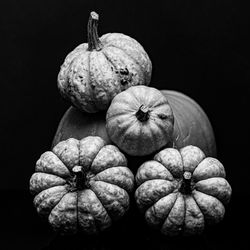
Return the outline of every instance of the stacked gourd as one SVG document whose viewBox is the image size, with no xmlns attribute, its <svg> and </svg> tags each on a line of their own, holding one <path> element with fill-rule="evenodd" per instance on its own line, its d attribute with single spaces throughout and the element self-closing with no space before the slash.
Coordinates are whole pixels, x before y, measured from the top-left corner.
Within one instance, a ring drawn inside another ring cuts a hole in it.
<svg viewBox="0 0 250 250">
<path fill-rule="evenodd" d="M 98 14 L 91 11 L 88 23 L 88 43 L 81 44 L 66 57 L 58 76 L 58 87 L 60 92 L 72 105 L 62 118 L 52 144 L 52 149 L 42 154 L 36 164 L 35 171 L 30 180 L 30 190 L 35 195 L 34 204 L 39 214 L 45 216 L 54 229 L 62 234 L 81 232 L 92 234 L 98 233 L 111 226 L 113 221 L 120 219 L 129 208 L 130 203 L 135 201 L 139 209 L 143 213 L 148 224 L 159 229 L 164 235 L 191 235 L 201 233 L 206 225 L 216 223 L 222 220 L 225 212 L 225 206 L 230 200 L 231 188 L 225 177 L 225 170 L 221 162 L 216 159 L 216 146 L 212 127 L 202 108 L 193 100 L 184 94 L 175 91 L 159 90 L 150 86 L 152 65 L 148 55 L 140 44 L 131 37 L 118 33 L 108 33 L 99 38 L 97 32 Z M 130 198 L 134 191 L 134 200 Z"/>
</svg>

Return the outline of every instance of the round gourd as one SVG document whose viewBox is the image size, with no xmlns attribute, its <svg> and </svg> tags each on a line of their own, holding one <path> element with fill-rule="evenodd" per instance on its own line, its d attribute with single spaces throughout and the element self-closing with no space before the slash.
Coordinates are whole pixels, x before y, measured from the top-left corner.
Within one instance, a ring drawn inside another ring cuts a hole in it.
<svg viewBox="0 0 250 250">
<path fill-rule="evenodd" d="M 102 138 L 108 144 L 112 143 L 107 134 L 106 129 L 106 123 L 105 119 L 106 113 L 102 112 L 94 113 L 96 114 L 82 112 L 78 109 L 72 106 L 65 112 L 65 113 L 60 121 L 56 132 L 53 140 L 52 147 L 53 147 L 61 141 L 71 138 L 74 138 L 79 140 L 85 137 L 90 136 L 98 136 Z"/>
<path fill-rule="evenodd" d="M 156 151 L 165 146 L 180 148 L 190 144 L 198 146 L 204 151 L 207 156 L 216 156 L 216 145 L 213 130 L 209 120 L 202 108 L 193 100 L 184 94 L 174 91 L 163 90 L 160 94 L 159 91 L 151 87 L 143 86 L 133 86 L 116 96 L 113 100 L 107 112 L 106 121 L 107 132 L 111 140 L 122 150 L 128 154 L 138 156 L 147 155 Z"/>
<path fill-rule="evenodd" d="M 117 220 L 122 217 L 129 207 L 129 192 L 133 191 L 134 179 L 132 172 L 127 168 L 127 161 L 124 155 L 113 145 L 106 145 L 104 140 L 96 136 L 90 136 L 81 140 L 77 140 L 72 138 L 57 144 L 52 150 L 44 153 L 37 162 L 35 171 L 30 180 L 30 191 L 35 195 L 34 204 L 39 214 L 47 217 L 50 224 L 55 230 L 63 234 L 72 234 L 81 231 L 87 234 L 95 234 L 109 227 L 113 220 Z"/>
<path fill-rule="evenodd" d="M 129 155 L 138 156 L 148 155 L 161 148 L 173 139 L 172 138 L 174 124 L 174 119 L 172 111 L 167 99 L 160 91 L 152 87 L 140 86 L 133 86 L 117 95 L 113 100 L 107 112 L 106 121 L 107 132 L 110 138 L 118 147 Z"/>
<path fill-rule="evenodd" d="M 73 105 L 83 111 L 94 113 L 100 110 L 106 110 L 115 95 L 131 86 L 144 84 L 147 85 L 150 83 L 152 67 L 151 61 L 142 46 L 134 39 L 126 35 L 119 33 L 107 33 L 99 38 L 97 31 L 98 20 L 99 18 L 97 13 L 91 11 L 88 23 L 88 43 L 81 44 L 68 54 L 62 66 L 58 75 L 58 87 L 62 96 L 71 101 Z"/>
<path fill-rule="evenodd" d="M 155 155 L 153 160 L 145 162 L 138 170 L 136 176 L 136 183 L 138 186 L 135 193 L 135 198 L 139 209 L 144 213 L 146 222 L 153 227 L 159 229 L 163 234 L 171 236 L 182 234 L 183 235 L 192 235 L 202 233 L 206 224 L 214 224 L 219 222 L 223 219 L 225 211 L 225 205 L 229 202 L 232 190 L 225 178 L 226 174 L 223 165 L 216 158 L 208 157 L 206 158 L 204 153 L 197 147 L 189 145 L 179 150 L 172 148 L 166 148 Z"/>
</svg>

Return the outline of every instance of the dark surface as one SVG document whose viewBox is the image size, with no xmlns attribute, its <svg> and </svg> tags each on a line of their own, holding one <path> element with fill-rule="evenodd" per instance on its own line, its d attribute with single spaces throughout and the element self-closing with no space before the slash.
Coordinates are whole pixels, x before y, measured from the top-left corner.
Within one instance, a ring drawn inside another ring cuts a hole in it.
<svg viewBox="0 0 250 250">
<path fill-rule="evenodd" d="M 1 86 L 1 154 L 1 180 L 0 184 L 1 196 L 1 249 L 133 249 L 249 249 L 248 230 L 250 221 L 248 207 L 250 173 L 249 162 L 249 127 L 250 61 L 249 9 L 246 1 L 215 0 L 191 1 L 185 0 L 140 2 L 130 1 L 69 1 L 55 0 L 31 1 L 5 0 L 0 2 Z M 87 37 L 86 26 L 89 13 L 93 9 L 100 14 L 99 34 L 110 32 L 122 32 L 138 40 L 149 54 L 153 64 L 152 86 L 162 89 L 175 89 L 188 95 L 198 102 L 206 112 L 214 128 L 218 150 L 218 158 L 225 166 L 228 180 L 233 188 L 232 202 L 228 205 L 225 220 L 216 227 L 210 228 L 200 237 L 185 239 L 167 239 L 149 230 L 134 207 L 123 220 L 103 235 L 94 238 L 76 236 L 63 238 L 55 235 L 44 221 L 39 218 L 32 205 L 32 198 L 28 191 L 29 179 L 34 170 L 34 165 L 40 154 L 49 149 L 59 121 L 69 105 L 62 99 L 57 90 L 56 81 L 59 68 L 67 54 L 80 43 L 85 42 Z"/>
</svg>

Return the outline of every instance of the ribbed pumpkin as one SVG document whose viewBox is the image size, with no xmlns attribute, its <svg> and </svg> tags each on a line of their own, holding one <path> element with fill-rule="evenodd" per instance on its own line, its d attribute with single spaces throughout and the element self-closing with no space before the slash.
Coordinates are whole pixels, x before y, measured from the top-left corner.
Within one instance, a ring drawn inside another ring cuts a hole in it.
<svg viewBox="0 0 250 250">
<path fill-rule="evenodd" d="M 35 195 L 34 204 L 39 214 L 46 217 L 53 228 L 61 234 L 73 234 L 77 232 L 83 232 L 87 234 L 95 234 L 111 226 L 112 221 L 120 219 L 129 208 L 129 195 L 128 193 L 132 191 L 134 183 L 134 177 L 131 171 L 127 167 L 127 161 L 124 155 L 113 145 L 108 145 L 100 137 L 94 136 L 88 136 L 81 140 L 70 138 L 57 144 L 53 149 L 42 154 L 36 164 L 35 173 L 31 176 L 30 183 L 30 191 Z"/>
<path fill-rule="evenodd" d="M 71 101 L 73 105 L 83 111 L 94 113 L 100 110 L 106 110 L 114 96 L 129 87 L 134 85 L 149 84 L 151 78 L 152 64 L 147 54 L 141 45 L 134 39 L 126 35 L 119 33 L 108 33 L 99 38 L 97 31 L 98 20 L 99 18 L 97 13 L 91 11 L 88 23 L 88 43 L 81 44 L 68 54 L 62 66 L 58 75 L 58 87 L 62 95 L 67 99 Z"/>
<path fill-rule="evenodd" d="M 206 158 L 204 153 L 197 147 L 190 145 L 179 150 L 172 148 L 168 148 L 164 149 L 155 155 L 154 160 L 148 161 L 141 165 L 136 174 L 136 182 L 138 187 L 135 193 L 136 202 L 140 210 L 144 213 L 147 223 L 152 226 L 159 229 L 164 234 L 169 236 L 182 234 L 187 235 L 199 234 L 203 231 L 206 224 L 212 224 L 220 222 L 223 218 L 225 213 L 225 206 L 230 200 L 232 190 L 225 178 L 226 174 L 223 165 L 216 158 L 208 157 Z"/>
<path fill-rule="evenodd" d="M 106 119 L 106 125 L 108 134 L 110 138 L 118 147 L 129 155 L 138 156 L 148 155 L 161 148 L 172 140 L 173 130 L 173 123 L 174 119 L 172 111 L 167 99 L 160 91 L 152 87 L 140 86 L 133 86 L 117 95 L 113 100 L 107 112 Z"/>
</svg>

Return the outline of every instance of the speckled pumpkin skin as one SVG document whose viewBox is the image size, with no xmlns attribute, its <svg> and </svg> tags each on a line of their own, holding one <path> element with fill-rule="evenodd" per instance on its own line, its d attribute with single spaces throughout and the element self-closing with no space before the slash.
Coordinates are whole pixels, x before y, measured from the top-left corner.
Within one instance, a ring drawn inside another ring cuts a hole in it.
<svg viewBox="0 0 250 250">
<path fill-rule="evenodd" d="M 107 112 L 106 119 L 106 124 L 107 132 L 111 140 L 122 150 L 128 154 L 134 156 L 141 156 L 148 155 L 158 150 L 168 143 L 172 139 L 174 119 L 172 110 L 165 96 L 158 90 L 154 88 L 145 86 L 133 86 L 117 95 L 113 100 Z M 141 106 L 144 106 L 148 109 L 147 114 L 148 116 L 146 121 L 140 121 L 136 115 Z"/>
<path fill-rule="evenodd" d="M 225 211 L 225 206 L 230 200 L 232 190 L 225 178 L 226 174 L 223 166 L 216 158 L 208 157 L 206 158 L 203 152 L 197 147 L 189 145 L 179 150 L 172 148 L 166 148 L 156 154 L 153 160 L 145 162 L 138 170 L 136 176 L 136 182 L 138 187 L 135 193 L 135 198 L 139 209 L 145 214 L 145 218 L 148 224 L 158 229 L 164 234 L 170 236 L 181 235 L 194 235 L 202 232 L 206 224 L 212 224 L 220 222 L 223 219 Z M 188 186 L 184 176 L 189 176 Z"/>
<path fill-rule="evenodd" d="M 102 110 L 106 110 L 114 96 L 124 90 L 131 86 L 144 84 L 147 85 L 150 83 L 152 67 L 149 57 L 141 45 L 134 39 L 126 35 L 119 33 L 109 33 L 100 37 L 100 41 L 102 45 L 100 50 L 95 50 L 90 51 L 88 48 L 88 43 L 81 44 L 68 54 L 62 66 L 58 75 L 58 87 L 61 93 L 64 97 L 72 102 L 75 106 L 84 111 L 92 113 Z"/>
<path fill-rule="evenodd" d="M 80 140 L 71 138 L 56 145 L 52 150 L 44 153 L 37 162 L 35 171 L 30 180 L 30 191 L 35 195 L 34 204 L 39 214 L 48 217 L 49 222 L 55 230 L 63 234 L 72 234 L 80 231 L 90 234 L 95 234 L 111 226 L 112 220 L 116 220 L 122 217 L 129 207 L 129 192 L 133 191 L 134 179 L 132 172 L 127 168 L 127 161 L 124 155 L 120 152 L 118 148 L 112 145 L 105 145 L 105 142 L 100 137 L 90 136 Z M 75 185 L 75 175 L 71 170 L 76 166 L 81 166 L 86 174 L 82 188 Z"/>
</svg>

